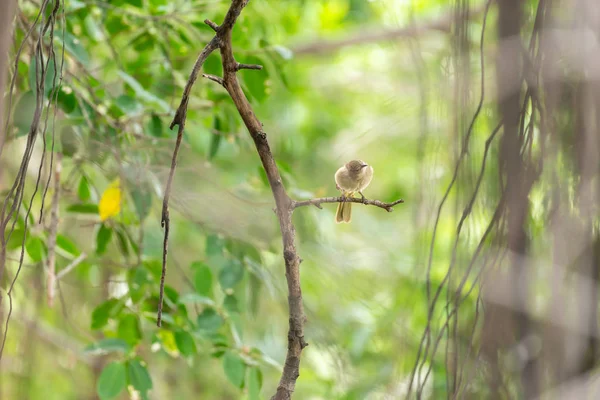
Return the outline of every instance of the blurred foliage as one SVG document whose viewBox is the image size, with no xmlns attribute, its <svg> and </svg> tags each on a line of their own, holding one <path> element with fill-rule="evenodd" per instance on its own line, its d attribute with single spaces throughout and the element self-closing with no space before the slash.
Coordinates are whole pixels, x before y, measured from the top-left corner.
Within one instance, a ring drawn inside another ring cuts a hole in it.
<svg viewBox="0 0 600 400">
<path fill-rule="evenodd" d="M 64 155 L 56 255 L 59 274 L 85 251 L 86 259 L 60 281 L 60 302 L 51 310 L 40 295 L 47 252 L 49 213 L 46 205 L 42 226 L 36 224 L 42 199 L 36 196 L 26 237 L 23 209 L 8 243 L 8 275 L 15 274 L 21 242 L 25 241 L 25 263 L 13 297 L 15 306 L 0 375 L 0 397 L 10 399 L 125 398 L 134 391 L 143 399 L 265 399 L 275 392 L 287 345 L 287 292 L 277 221 L 273 214 L 271 194 L 253 144 L 224 89 L 201 78 L 194 86 L 172 197 L 172 226 L 162 329 L 155 326 L 162 251 L 160 208 L 176 133 L 168 128 L 198 52 L 210 39 L 213 31 L 202 22 L 207 18 L 219 23 L 230 4 L 225 0 L 66 0 L 52 38 L 44 38 L 44 46 L 55 46 L 54 59 L 47 59 L 46 92 L 50 121 L 45 146 Z M 455 152 L 451 113 L 453 109 L 450 37 L 426 31 L 421 38 L 349 47 L 321 56 L 295 56 L 295 45 L 398 27 L 451 14 L 446 2 L 438 0 L 399 1 L 325 0 L 251 1 L 234 28 L 234 51 L 239 62 L 262 64 L 264 70 L 239 72 L 244 89 L 264 126 L 288 192 L 297 199 L 336 194 L 333 173 L 346 161 L 359 157 L 374 166 L 375 178 L 365 195 L 384 201 L 407 199 L 392 215 L 376 208 L 355 206 L 353 224 L 341 227 L 333 222 L 334 206 L 298 209 L 295 214 L 304 298 L 307 312 L 306 341 L 296 393 L 298 399 L 376 399 L 399 396 L 408 380 L 427 318 L 424 258 L 431 232 L 433 209 L 451 178 Z M 24 40 L 41 7 L 37 1 L 21 0 L 12 57 L 22 42 L 26 44 L 16 66 L 10 130 L 3 156 L 0 189 L 7 189 L 16 173 L 33 114 L 39 63 L 31 54 L 31 39 Z M 449 211 L 440 220 L 432 269 L 433 285 L 443 280 L 457 218 Z M 493 107 L 486 106 L 475 128 L 471 165 L 479 164 L 494 120 Z M 434 361 L 433 398 L 442 398 L 446 391 L 444 362 Z M 204 66 L 205 73 L 220 75 L 220 55 L 213 53 Z M 482 231 L 490 215 L 483 213 L 470 222 L 473 233 Z M 485 189 L 494 200 L 494 166 L 486 170 Z M 461 318 L 472 319 L 476 293 L 468 297 Z M 421 90 L 425 90 L 427 140 L 423 140 Z M 481 20 L 472 20 L 473 42 L 478 43 Z M 459 252 L 471 250 L 477 243 L 464 239 Z M 473 53 L 471 74 L 478 76 L 478 57 Z M 33 162 L 28 179 L 34 180 L 39 156 Z M 415 45 L 422 56 L 421 62 L 412 54 Z M 25 198 L 32 195 L 33 185 L 27 184 Z"/>
</svg>

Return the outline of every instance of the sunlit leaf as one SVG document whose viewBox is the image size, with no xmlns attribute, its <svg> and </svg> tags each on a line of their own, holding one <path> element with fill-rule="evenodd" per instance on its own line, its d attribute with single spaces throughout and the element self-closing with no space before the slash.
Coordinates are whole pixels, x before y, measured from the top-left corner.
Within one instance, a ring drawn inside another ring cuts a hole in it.
<svg viewBox="0 0 600 400">
<path fill-rule="evenodd" d="M 174 334 L 175 341 L 179 350 L 182 355 L 186 356 L 190 356 L 195 355 L 197 351 L 195 341 L 190 333 L 182 330 L 177 330 Z"/>
<path fill-rule="evenodd" d="M 45 251 L 45 246 L 41 239 L 37 237 L 30 237 L 27 241 L 26 246 L 27 253 L 31 259 L 35 262 L 39 262 L 43 259 Z"/>
<path fill-rule="evenodd" d="M 261 370 L 257 368 L 250 368 L 248 376 L 248 392 L 249 400 L 260 400 L 260 391 L 262 384 L 263 379 Z"/>
<path fill-rule="evenodd" d="M 140 341 L 142 337 L 142 333 L 139 319 L 136 315 L 130 314 L 125 314 L 119 321 L 117 332 L 119 337 L 125 341 L 132 346 L 136 344 Z"/>
</svg>

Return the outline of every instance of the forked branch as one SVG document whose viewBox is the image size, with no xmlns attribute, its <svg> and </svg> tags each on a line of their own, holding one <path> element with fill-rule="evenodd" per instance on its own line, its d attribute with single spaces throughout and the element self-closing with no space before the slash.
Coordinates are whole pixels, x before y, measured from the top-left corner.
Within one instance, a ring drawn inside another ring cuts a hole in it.
<svg viewBox="0 0 600 400">
<path fill-rule="evenodd" d="M 204 62 L 210 53 L 218 48 L 222 58 L 223 78 L 205 74 L 205 77 L 218 83 L 227 90 L 252 138 L 269 182 L 276 205 L 275 211 L 279 221 L 283 245 L 283 256 L 285 264 L 288 289 L 289 323 L 288 348 L 283 372 L 276 392 L 270 400 L 284 400 L 291 399 L 299 373 L 300 359 L 302 351 L 307 345 L 304 339 L 304 324 L 306 319 L 303 306 L 299 270 L 300 260 L 295 245 L 295 229 L 292 222 L 293 209 L 304 205 L 337 202 L 343 198 L 325 198 L 298 202 L 291 199 L 287 194 L 261 122 L 256 116 L 238 81 L 236 74 L 240 69 L 261 70 L 261 65 L 241 64 L 236 61 L 233 52 L 231 39 L 232 29 L 243 8 L 247 5 L 249 0 L 233 0 L 221 26 L 209 20 L 204 21 L 215 31 L 215 36 L 200 54 L 184 90 L 180 105 L 171 124 L 171 129 L 178 124 L 178 134 L 172 161 L 171 169 L 165 192 L 162 222 L 165 232 L 163 255 L 163 274 L 161 280 L 160 299 L 157 324 L 160 326 L 169 229 L 169 218 L 168 201 L 178 153 L 185 123 L 190 92 Z M 404 201 L 400 200 L 393 203 L 384 203 L 374 200 L 346 199 L 346 201 L 361 202 L 391 211 L 391 207 Z"/>
</svg>

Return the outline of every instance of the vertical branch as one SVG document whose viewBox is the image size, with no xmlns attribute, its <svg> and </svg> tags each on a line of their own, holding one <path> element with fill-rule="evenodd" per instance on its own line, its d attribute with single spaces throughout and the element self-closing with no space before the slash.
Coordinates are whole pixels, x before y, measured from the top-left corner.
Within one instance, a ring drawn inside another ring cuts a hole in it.
<svg viewBox="0 0 600 400">
<path fill-rule="evenodd" d="M 52 308 L 55 296 L 56 280 L 56 267 L 55 263 L 56 257 L 56 242 L 59 220 L 60 179 L 62 164 L 62 154 L 57 152 L 54 173 L 54 191 L 52 199 L 52 203 L 50 224 L 48 240 L 48 252 L 46 272 L 47 274 L 47 297 L 48 305 Z"/>
<path fill-rule="evenodd" d="M 305 316 L 302 301 L 299 270 L 300 260 L 294 243 L 295 231 L 292 221 L 292 213 L 295 207 L 294 201 L 288 196 L 283 184 L 268 142 L 266 133 L 262 130 L 262 124 L 255 115 L 248 100 L 244 94 L 235 73 L 241 69 L 260 69 L 260 67 L 237 63 L 234 57 L 231 41 L 231 33 L 237 19 L 249 0 L 233 0 L 221 26 L 209 20 L 204 21 L 217 33 L 199 56 L 186 86 L 181 102 L 171 126 L 178 125 L 178 137 L 164 199 L 163 208 L 162 224 L 165 229 L 160 299 L 157 325 L 160 326 L 167 253 L 169 226 L 169 218 L 168 201 L 177 158 L 177 154 L 184 127 L 190 90 L 206 57 L 216 48 L 220 48 L 224 78 L 209 76 L 206 77 L 222 85 L 227 90 L 252 138 L 269 182 L 276 205 L 276 211 L 282 236 L 283 250 L 288 288 L 289 322 L 288 349 L 284 368 L 276 394 L 271 398 L 277 400 L 290 399 L 295 388 L 295 384 L 298 377 L 301 352 L 306 345 L 303 331 Z"/>
</svg>

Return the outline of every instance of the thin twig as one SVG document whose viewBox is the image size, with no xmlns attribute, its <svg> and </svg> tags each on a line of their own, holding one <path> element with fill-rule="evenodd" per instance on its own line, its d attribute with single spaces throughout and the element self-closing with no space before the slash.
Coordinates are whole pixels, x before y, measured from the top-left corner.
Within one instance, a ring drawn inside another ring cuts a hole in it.
<svg viewBox="0 0 600 400">
<path fill-rule="evenodd" d="M 86 253 L 82 253 L 66 267 L 60 271 L 59 272 L 56 276 L 56 281 L 60 280 L 69 273 L 88 257 Z"/>
<path fill-rule="evenodd" d="M 238 63 L 236 67 L 237 70 L 245 69 L 252 70 L 262 70 L 262 65 L 252 64 L 246 64 Z"/>
<path fill-rule="evenodd" d="M 187 113 L 187 107 L 189 100 L 191 89 L 198 76 L 200 70 L 205 60 L 214 50 L 218 48 L 218 39 L 216 35 L 205 47 L 198 57 L 185 87 L 181 102 L 170 125 L 170 130 L 178 124 L 178 132 L 169 175 L 164 195 L 162 213 L 161 225 L 164 229 L 162 268 L 159 295 L 159 300 L 157 316 L 157 327 L 161 326 L 164 295 L 164 289 L 166 273 L 166 265 L 170 224 L 169 210 L 168 206 L 172 183 L 177 162 L 177 158 L 183 135 Z"/>
<path fill-rule="evenodd" d="M 202 74 L 202 76 L 221 85 L 225 84 L 224 83 L 223 79 L 217 76 L 209 74 Z"/>
<path fill-rule="evenodd" d="M 342 202 L 360 203 L 365 205 L 369 205 L 377 207 L 384 209 L 389 212 L 393 211 L 393 207 L 404 202 L 403 198 L 390 203 L 380 202 L 382 201 L 350 197 L 324 197 L 301 201 L 293 201 L 293 207 L 294 209 L 299 207 L 311 205 L 321 208 L 321 204 L 326 203 L 344 203 Z"/>
</svg>

